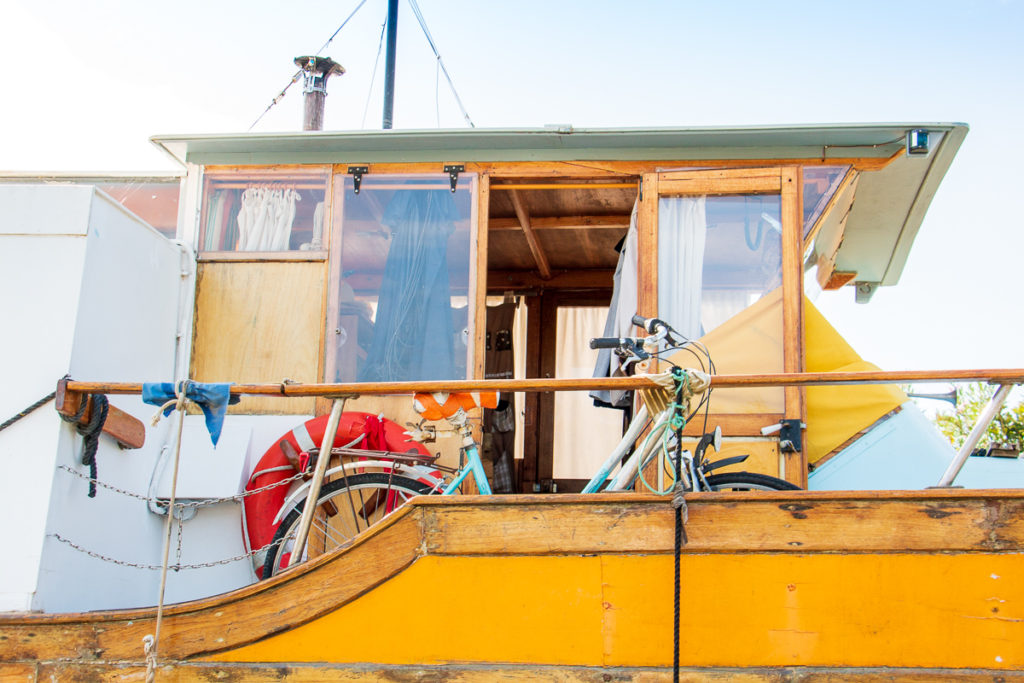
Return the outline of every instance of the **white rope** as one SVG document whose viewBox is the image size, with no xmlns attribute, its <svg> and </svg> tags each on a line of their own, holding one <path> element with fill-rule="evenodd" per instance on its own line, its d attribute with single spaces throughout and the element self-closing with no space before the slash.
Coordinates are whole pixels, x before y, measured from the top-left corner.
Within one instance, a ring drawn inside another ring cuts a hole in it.
<svg viewBox="0 0 1024 683">
<path fill-rule="evenodd" d="M 182 435 L 185 413 L 187 380 L 179 383 L 176 389 L 176 398 L 173 402 L 178 414 L 178 426 L 174 454 L 174 466 L 171 487 L 171 492 L 165 526 L 165 536 L 155 628 L 155 635 L 147 635 L 143 638 L 144 648 L 147 664 L 147 683 L 152 683 L 155 677 L 162 622 L 172 529 L 172 520 L 174 516 L 171 512 L 174 508 L 176 497 L 176 489 L 179 470 Z"/>
</svg>

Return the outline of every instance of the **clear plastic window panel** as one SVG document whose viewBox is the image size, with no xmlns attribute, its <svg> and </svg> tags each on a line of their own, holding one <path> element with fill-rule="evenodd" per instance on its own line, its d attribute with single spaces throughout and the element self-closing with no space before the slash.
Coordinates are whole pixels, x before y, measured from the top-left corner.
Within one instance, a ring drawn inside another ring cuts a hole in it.
<svg viewBox="0 0 1024 683">
<path fill-rule="evenodd" d="M 269 171 L 208 176 L 205 182 L 202 210 L 203 227 L 199 249 L 204 252 L 253 252 L 320 251 L 325 249 L 324 231 L 328 172 L 313 174 Z"/>
<path fill-rule="evenodd" d="M 686 337 L 702 340 L 710 352 L 718 374 L 781 372 L 783 359 L 781 199 L 778 195 L 734 195 L 699 197 L 668 197 L 659 199 L 658 276 L 658 314 Z M 717 391 L 711 410 L 726 413 L 753 413 L 781 411 L 784 402 L 782 389 Z M 693 368 L 696 359 L 684 354 L 676 361 Z"/>
<path fill-rule="evenodd" d="M 352 178 L 345 178 L 343 197 L 334 200 L 342 208 L 340 260 L 335 297 L 337 324 L 329 328 L 327 355 L 328 381 L 369 382 L 466 379 L 471 337 L 470 298 L 470 252 L 473 205 L 472 179 L 462 175 L 456 191 L 452 193 L 446 176 L 363 177 L 359 194 L 355 194 Z"/>
<path fill-rule="evenodd" d="M 803 233 L 805 237 L 809 235 L 814 226 L 820 218 L 850 168 L 847 164 L 840 166 L 804 166 L 803 171 Z"/>
</svg>

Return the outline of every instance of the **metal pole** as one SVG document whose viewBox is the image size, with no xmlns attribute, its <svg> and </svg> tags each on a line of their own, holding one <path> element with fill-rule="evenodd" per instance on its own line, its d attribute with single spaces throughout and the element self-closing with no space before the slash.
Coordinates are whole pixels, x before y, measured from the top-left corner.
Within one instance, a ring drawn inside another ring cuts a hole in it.
<svg viewBox="0 0 1024 683">
<path fill-rule="evenodd" d="M 958 453 L 945 472 L 936 487 L 946 487 L 951 485 L 995 417 L 999 412 L 1013 387 L 1011 384 L 1002 384 L 984 408 L 975 425 Z"/>
<path fill-rule="evenodd" d="M 318 506 L 317 501 L 319 497 L 324 476 L 326 472 L 346 398 L 343 397 L 334 401 L 318 457 L 315 470 L 310 483 L 310 488 L 307 494 L 299 526 L 287 566 L 291 566 L 301 561 L 301 556 L 306 544 L 314 513 Z"/>
<path fill-rule="evenodd" d="M 394 88 L 395 77 L 398 12 L 398 0 L 388 0 L 387 31 L 387 38 L 385 72 L 384 101 L 382 129 L 391 129 L 393 122 Z"/>
</svg>

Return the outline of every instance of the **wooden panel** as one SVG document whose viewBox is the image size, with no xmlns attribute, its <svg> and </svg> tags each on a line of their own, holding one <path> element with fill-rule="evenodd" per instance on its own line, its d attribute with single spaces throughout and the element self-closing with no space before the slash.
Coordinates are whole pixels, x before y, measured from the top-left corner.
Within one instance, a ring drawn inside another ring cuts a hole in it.
<svg viewBox="0 0 1024 683">
<path fill-rule="evenodd" d="M 252 382 L 280 382 L 286 378 L 301 382 L 317 382 L 322 344 L 322 314 L 326 264 L 320 262 L 268 263 L 206 263 L 200 265 L 196 304 L 195 336 L 193 350 L 193 376 L 198 381 L 247 383 Z M 309 399 L 289 400 L 243 397 L 242 402 L 228 409 L 233 413 L 310 414 L 313 410 L 313 401 Z"/>
<path fill-rule="evenodd" d="M 734 169 L 668 172 L 659 174 L 659 196 L 675 195 L 705 195 L 778 193 L 782 186 L 779 169 L 773 167 L 754 169 Z"/>
<path fill-rule="evenodd" d="M 788 373 L 798 373 L 804 370 L 803 319 L 803 239 L 802 175 L 798 166 L 782 169 L 781 214 L 783 230 L 782 248 L 783 304 L 783 355 L 784 371 Z M 807 465 L 806 450 L 785 453 L 785 479 L 805 489 L 807 485 Z M 805 411 L 804 390 L 800 387 L 785 387 L 785 411 L 787 419 L 796 419 L 805 422 Z"/>
<path fill-rule="evenodd" d="M 613 287 L 614 275 L 614 269 L 588 269 L 586 270 L 574 270 L 555 273 L 550 280 L 543 280 L 536 272 L 526 271 L 514 271 L 492 270 L 488 273 L 487 289 L 499 292 L 511 289 L 517 290 L 530 289 L 606 289 L 610 291 Z"/>
</svg>

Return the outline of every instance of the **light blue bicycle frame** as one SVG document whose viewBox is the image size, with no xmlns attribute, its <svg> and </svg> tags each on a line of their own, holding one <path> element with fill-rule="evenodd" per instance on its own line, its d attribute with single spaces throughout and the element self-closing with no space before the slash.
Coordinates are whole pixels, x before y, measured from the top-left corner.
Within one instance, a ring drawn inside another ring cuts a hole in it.
<svg viewBox="0 0 1024 683">
<path fill-rule="evenodd" d="M 492 491 L 481 461 L 477 448 L 475 444 L 465 446 L 464 450 L 467 460 L 466 464 L 460 468 L 452 482 L 443 490 L 441 495 L 453 495 L 471 472 L 473 474 L 479 493 L 483 495 L 491 495 Z"/>
</svg>

